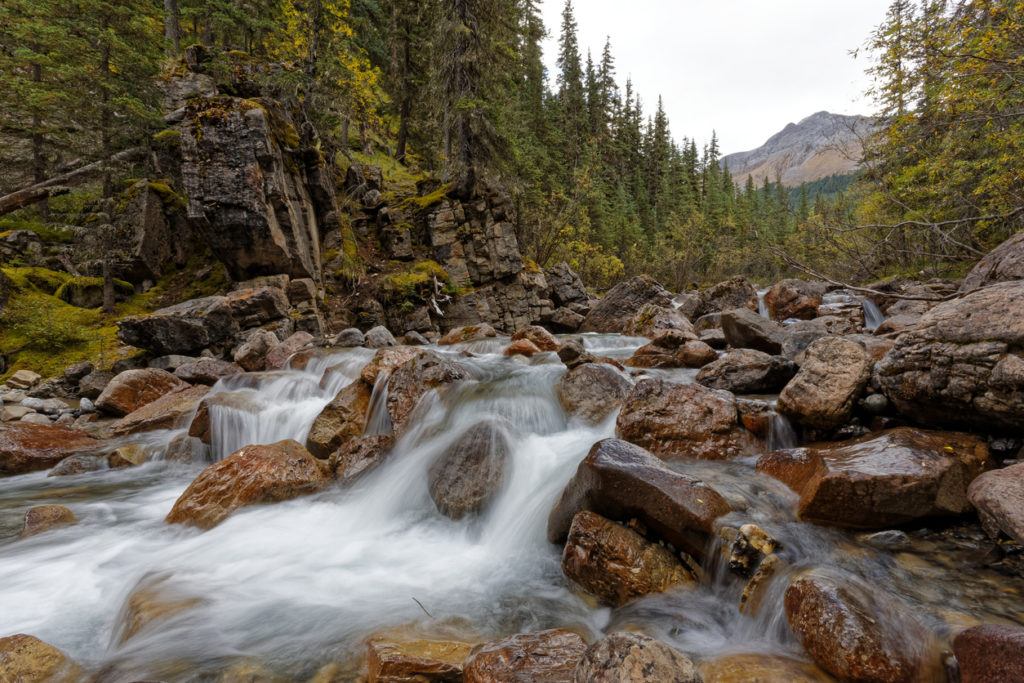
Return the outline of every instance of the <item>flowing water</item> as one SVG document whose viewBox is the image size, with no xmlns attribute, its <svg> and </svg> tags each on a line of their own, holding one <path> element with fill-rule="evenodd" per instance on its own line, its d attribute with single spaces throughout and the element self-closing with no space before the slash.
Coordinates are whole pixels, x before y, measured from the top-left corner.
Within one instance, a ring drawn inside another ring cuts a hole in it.
<svg viewBox="0 0 1024 683">
<path fill-rule="evenodd" d="M 873 332 L 883 323 L 886 318 L 874 301 L 865 297 L 862 301 L 865 319 L 865 327 Z"/>
<path fill-rule="evenodd" d="M 203 466 L 154 461 L 136 468 L 48 478 L 42 473 L 0 479 L 0 634 L 29 633 L 55 645 L 106 680 L 204 681 L 235 661 L 253 658 L 290 680 L 307 680 L 325 662 L 341 662 L 354 677 L 368 636 L 388 628 L 432 638 L 483 639 L 554 627 L 576 628 L 590 640 L 613 628 L 639 627 L 699 659 L 727 653 L 773 653 L 803 657 L 786 626 L 780 600 L 789 571 L 820 564 L 902 594 L 922 620 L 945 636 L 951 622 L 985 618 L 1021 621 L 1020 583 L 981 570 L 963 577 L 971 541 L 951 546 L 941 537 L 915 532 L 895 551 L 848 533 L 795 522 L 793 494 L 778 482 L 754 473 L 754 458 L 725 462 L 680 462 L 671 466 L 705 479 L 725 495 L 737 510 L 722 521 L 735 527 L 751 521 L 780 540 L 788 567 L 767 589 L 755 617 L 736 609 L 744 582 L 713 562 L 700 585 L 646 598 L 614 611 L 571 589 L 559 568 L 561 549 L 545 541 L 546 519 L 552 504 L 594 442 L 614 435 L 614 416 L 594 427 L 567 418 L 556 399 L 554 384 L 566 370 L 552 353 L 525 362 L 500 356 L 507 339 L 439 350 L 469 369 L 474 378 L 441 399 L 432 395 L 417 409 L 417 423 L 396 444 L 387 462 L 346 491 L 336 489 L 276 505 L 242 508 L 209 532 L 163 522 L 166 513 Z M 318 413 L 373 355 L 357 348 L 310 360 L 306 368 L 230 379 L 213 388 L 227 399 L 211 412 L 213 458 L 222 458 L 245 444 L 303 438 Z M 502 491 L 481 516 L 454 522 L 438 513 L 428 494 L 425 477 L 432 461 L 469 427 L 494 416 L 506 420 L 512 433 L 510 463 Z M 124 611 L 129 596 L 141 587 L 170 597 L 179 606 L 125 640 Z M 71 507 L 80 523 L 22 540 L 17 538 L 24 509 L 42 503 Z M 626 357 L 647 340 L 608 336 L 585 336 L 585 345 L 594 354 Z M 181 432 L 158 432 L 145 437 L 156 453 Z M 385 433 L 391 426 L 372 408 L 370 432 Z M 658 373 L 677 381 L 693 381 L 693 370 Z M 792 444 L 796 436 L 779 424 L 778 444 Z M 377 386 L 372 404 L 382 406 L 386 388 Z"/>
</svg>

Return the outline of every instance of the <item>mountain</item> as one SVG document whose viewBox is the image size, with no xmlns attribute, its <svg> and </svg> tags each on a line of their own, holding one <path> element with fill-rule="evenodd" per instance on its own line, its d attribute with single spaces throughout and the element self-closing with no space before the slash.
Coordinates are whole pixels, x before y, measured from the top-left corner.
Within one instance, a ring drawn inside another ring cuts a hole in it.
<svg viewBox="0 0 1024 683">
<path fill-rule="evenodd" d="M 769 138 L 765 144 L 754 150 L 726 155 L 723 160 L 738 183 L 744 183 L 748 175 L 752 175 L 756 185 L 761 185 L 766 177 L 773 182 L 780 177 L 784 185 L 795 186 L 832 175 L 849 173 L 856 170 L 862 151 L 861 139 L 870 129 L 870 119 L 862 116 L 847 116 L 820 111 L 796 123 L 789 123 L 783 130 Z"/>
</svg>

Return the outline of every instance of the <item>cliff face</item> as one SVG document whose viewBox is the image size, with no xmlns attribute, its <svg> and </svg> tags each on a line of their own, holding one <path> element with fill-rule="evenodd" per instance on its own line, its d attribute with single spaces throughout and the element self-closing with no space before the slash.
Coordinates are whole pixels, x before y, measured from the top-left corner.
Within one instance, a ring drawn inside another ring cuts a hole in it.
<svg viewBox="0 0 1024 683">
<path fill-rule="evenodd" d="M 863 151 L 862 139 L 871 129 L 870 119 L 860 116 L 844 116 L 823 111 L 814 114 L 795 124 L 791 123 L 760 147 L 754 150 L 727 155 L 722 159 L 738 183 L 744 183 L 749 175 L 758 186 L 767 178 L 771 183 L 780 178 L 785 186 L 794 186 L 836 174 L 850 173 L 856 170 Z"/>
</svg>

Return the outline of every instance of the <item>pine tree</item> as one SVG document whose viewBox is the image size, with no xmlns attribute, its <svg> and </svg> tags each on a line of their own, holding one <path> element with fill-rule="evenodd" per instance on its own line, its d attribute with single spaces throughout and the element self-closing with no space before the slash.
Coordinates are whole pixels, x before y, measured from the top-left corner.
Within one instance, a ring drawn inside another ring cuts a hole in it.
<svg viewBox="0 0 1024 683">
<path fill-rule="evenodd" d="M 560 110 L 560 131 L 564 141 L 563 155 L 565 166 L 570 172 L 565 182 L 571 182 L 572 170 L 576 169 L 581 160 L 587 127 L 583 77 L 583 72 L 578 44 L 577 27 L 571 0 L 566 0 L 562 15 L 562 22 L 559 45 L 557 93 Z"/>
</svg>

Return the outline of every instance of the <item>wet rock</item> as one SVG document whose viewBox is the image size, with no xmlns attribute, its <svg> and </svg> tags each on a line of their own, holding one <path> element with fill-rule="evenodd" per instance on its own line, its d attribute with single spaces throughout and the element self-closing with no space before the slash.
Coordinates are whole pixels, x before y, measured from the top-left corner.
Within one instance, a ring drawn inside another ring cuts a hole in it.
<svg viewBox="0 0 1024 683">
<path fill-rule="evenodd" d="M 195 412 L 197 407 L 209 391 L 209 387 L 201 385 L 168 394 L 133 411 L 116 422 L 111 428 L 111 435 L 122 436 L 150 431 L 184 427 Z"/>
<path fill-rule="evenodd" d="M 97 449 L 101 445 L 99 441 L 84 432 L 63 426 L 27 424 L 23 422 L 0 425 L 0 476 L 8 476 L 48 469 L 68 457 Z"/>
<path fill-rule="evenodd" d="M 968 494 L 970 501 L 977 510 L 984 529 L 991 537 L 996 538 L 1003 534 L 1024 545 L 1024 464 L 1016 464 L 1004 468 L 990 471 L 980 475 L 969 485 Z"/>
<path fill-rule="evenodd" d="M 773 355 L 781 354 L 786 335 L 785 330 L 778 324 L 747 308 L 740 308 L 726 311 L 721 314 L 721 323 L 723 332 L 729 345 L 737 349 L 755 349 Z"/>
<path fill-rule="evenodd" d="M 154 369 L 126 370 L 113 378 L 96 400 L 97 409 L 118 416 L 125 416 L 166 395 L 187 389 L 191 386 L 166 371 Z"/>
<path fill-rule="evenodd" d="M 239 328 L 233 317 L 229 300 L 221 295 L 182 302 L 147 315 L 128 317 L 118 322 L 119 329 L 117 335 L 124 343 L 161 355 L 174 354 L 188 355 L 229 339 L 238 333 Z"/>
<path fill-rule="evenodd" d="M 898 337 L 893 348 L 878 365 L 878 376 L 882 389 L 901 413 L 922 424 L 944 428 L 955 427 L 980 430 L 1015 431 L 1024 420 L 1024 292 L 1024 280 L 991 285 L 962 298 L 940 304 L 924 315 L 916 326 Z"/>
<path fill-rule="evenodd" d="M 802 520 L 854 528 L 884 528 L 904 524 L 927 517 L 964 514 L 971 510 L 967 486 L 992 464 L 985 440 L 972 435 L 948 432 L 930 432 L 907 428 L 897 428 L 878 435 L 870 435 L 852 441 L 779 451 L 764 455 L 758 460 L 757 470 L 775 477 L 800 494 L 799 515 Z"/>
<path fill-rule="evenodd" d="M 30 370 L 18 370 L 6 379 L 6 384 L 10 387 L 17 390 L 23 390 L 31 388 L 41 381 L 42 377 L 37 373 Z"/>
<path fill-rule="evenodd" d="M 785 608 L 788 622 L 797 639 L 819 666 L 840 679 L 855 681 L 906 682 L 945 679 L 937 668 L 938 656 L 932 636 L 917 621 L 905 606 L 893 595 L 880 595 L 878 589 L 861 584 L 852 578 L 837 578 L 818 572 L 801 575 L 791 582 L 785 593 Z"/>
<path fill-rule="evenodd" d="M 560 359 L 570 371 L 585 364 L 592 363 L 604 363 L 612 366 L 620 370 L 624 370 L 623 366 L 613 359 L 594 355 L 586 351 L 580 339 L 572 339 L 559 346 L 557 353 Z"/>
<path fill-rule="evenodd" d="M 553 629 L 535 633 L 521 634 L 475 646 L 464 663 L 463 679 L 464 683 L 572 683 L 575 669 L 586 649 L 586 644 L 578 634 L 564 629 Z"/>
<path fill-rule="evenodd" d="M 62 460 L 48 473 L 47 477 L 60 476 L 67 476 L 74 475 L 96 471 L 107 468 L 106 459 L 96 455 L 75 455 Z"/>
<path fill-rule="evenodd" d="M 668 330 L 659 335 L 650 343 L 638 349 L 630 359 L 626 361 L 626 366 L 648 368 L 702 367 L 716 360 L 719 356 L 712 348 L 703 342 L 693 339 L 687 334 L 677 330 Z"/>
<path fill-rule="evenodd" d="M 251 505 L 279 502 L 316 492 L 330 483 L 327 467 L 316 459 L 300 444 L 291 439 L 268 445 L 251 445 L 204 469 L 177 500 L 165 521 L 169 523 L 181 523 L 207 529 L 217 525 L 238 508 Z"/>
<path fill-rule="evenodd" d="M 419 354 L 393 371 L 388 382 L 388 392 L 386 407 L 396 434 L 401 435 L 407 427 L 414 410 L 424 395 L 431 391 L 438 391 L 468 379 L 470 374 L 463 368 L 433 352 L 418 350 Z"/>
<path fill-rule="evenodd" d="M 364 345 L 368 348 L 374 349 L 397 346 L 397 342 L 389 330 L 382 326 L 378 326 L 371 329 L 366 333 Z"/>
<path fill-rule="evenodd" d="M 620 631 L 602 638 L 587 649 L 575 672 L 574 683 L 701 683 L 702 678 L 691 660 L 663 643 L 647 636 L 636 633 Z"/>
<path fill-rule="evenodd" d="M 239 346 L 233 353 L 233 360 L 245 370 L 251 372 L 263 370 L 266 366 L 268 353 L 281 343 L 276 335 L 268 330 L 259 329 L 253 332 L 244 343 Z"/>
<path fill-rule="evenodd" d="M 644 306 L 649 305 L 670 308 L 672 296 L 661 284 L 648 276 L 640 275 L 620 283 L 607 292 L 589 312 L 578 331 L 582 332 L 619 333 L 629 327 L 632 319 Z"/>
<path fill-rule="evenodd" d="M 832 680 L 830 676 L 812 663 L 783 656 L 760 654 L 728 655 L 700 663 L 699 669 L 706 683 L 819 683 Z"/>
<path fill-rule="evenodd" d="M 73 524 L 77 521 L 71 510 L 61 505 L 44 505 L 30 508 L 25 514 L 20 538 L 26 538 L 60 526 Z"/>
<path fill-rule="evenodd" d="M 665 548 L 648 541 L 636 532 L 587 510 L 582 510 L 573 518 L 562 559 L 563 574 L 586 591 L 596 596 L 603 602 L 612 606 L 620 606 L 638 597 L 667 590 L 672 587 L 696 581 L 696 576 Z"/>
<path fill-rule="evenodd" d="M 555 390 L 561 405 L 568 414 L 577 417 L 590 424 L 599 424 L 620 406 L 631 389 L 630 381 L 609 365 L 598 363 L 588 363 L 574 368 L 561 378 L 555 386 Z"/>
<path fill-rule="evenodd" d="M 756 312 L 759 306 L 757 292 L 753 285 L 743 277 L 736 276 L 700 292 L 701 302 L 694 315 L 700 317 L 709 314 L 722 312 L 739 308 L 744 308 Z"/>
<path fill-rule="evenodd" d="M 345 443 L 362 435 L 366 425 L 366 420 L 372 394 L 372 390 L 364 381 L 356 380 L 342 389 L 336 396 L 321 412 L 314 421 L 307 438 L 306 446 L 316 458 L 326 459 Z"/>
<path fill-rule="evenodd" d="M 407 347 L 396 347 L 378 350 L 371 361 L 361 370 L 360 378 L 371 387 L 376 385 L 379 376 L 390 377 L 393 371 L 412 360 L 428 353 L 426 350 Z"/>
<path fill-rule="evenodd" d="M 618 437 L 639 445 L 662 457 L 671 459 L 694 458 L 719 460 L 755 453 L 763 446 L 756 437 L 741 425 L 735 396 L 727 392 L 707 388 L 700 385 L 685 385 L 668 382 L 658 378 L 640 380 L 626 398 L 617 420 L 616 433 Z"/>
<path fill-rule="evenodd" d="M 343 348 L 351 348 L 363 346 L 366 342 L 365 336 L 358 328 L 347 328 L 335 336 L 332 345 Z"/>
<path fill-rule="evenodd" d="M 956 636 L 953 647 L 959 667 L 961 683 L 986 683 L 998 681 L 1024 681 L 1024 627 L 989 624 L 967 629 Z"/>
<path fill-rule="evenodd" d="M 509 356 L 524 356 L 528 358 L 540 353 L 540 349 L 532 342 L 527 339 L 522 339 L 512 342 L 504 351 L 502 355 Z"/>
<path fill-rule="evenodd" d="M 440 512 L 453 519 L 460 519 L 467 515 L 478 513 L 499 490 L 503 482 L 509 451 L 508 434 L 504 425 L 491 421 L 475 425 L 458 438 L 431 466 L 428 472 L 429 494 Z"/>
<path fill-rule="evenodd" d="M 580 511 L 589 510 L 616 521 L 639 520 L 651 534 L 666 541 L 690 555 L 700 558 L 704 555 L 707 540 L 712 532 L 715 519 L 731 511 L 731 507 L 719 493 L 698 479 L 675 472 L 654 456 L 638 446 L 616 439 L 605 439 L 595 444 L 582 462 L 552 509 L 548 519 L 547 534 L 550 542 L 560 544 L 565 542 L 573 519 Z"/>
<path fill-rule="evenodd" d="M 739 394 L 773 393 L 781 389 L 797 373 L 797 365 L 781 356 L 771 356 L 765 353 L 750 349 L 741 349 L 732 352 L 703 367 L 697 376 L 697 382 L 711 388 L 724 390 Z"/>
<path fill-rule="evenodd" d="M 75 683 L 84 677 L 84 672 L 77 664 L 56 648 L 30 635 L 19 634 L 0 639 L 0 672 L 4 673 L 4 682 L 19 683 L 45 682 L 50 683 Z"/>
<path fill-rule="evenodd" d="M 807 349 L 799 371 L 781 392 L 777 405 L 779 412 L 805 426 L 826 430 L 834 429 L 849 421 L 857 400 L 863 392 L 871 376 L 873 362 L 863 347 L 852 341 L 839 337 L 824 337 L 813 342 Z"/>
<path fill-rule="evenodd" d="M 703 342 L 713 349 L 723 349 L 727 347 L 728 343 L 725 337 L 724 331 L 720 329 L 708 329 L 699 333 L 699 341 Z"/>
<path fill-rule="evenodd" d="M 368 655 L 369 683 L 456 683 L 463 680 L 463 662 L 472 650 L 471 644 L 455 641 L 436 641 L 432 640 L 398 641 L 387 638 L 373 638 L 367 643 Z"/>
<path fill-rule="evenodd" d="M 453 329 L 447 332 L 438 342 L 439 345 L 450 345 L 475 341 L 496 337 L 498 333 L 489 325 L 484 323 L 477 325 L 472 325 Z"/>
<path fill-rule="evenodd" d="M 966 276 L 960 286 L 959 292 L 967 292 L 993 284 L 1003 282 L 1024 280 L 1024 232 L 1019 232 L 990 251 Z"/>
<path fill-rule="evenodd" d="M 180 365 L 173 373 L 178 378 L 191 384 L 199 384 L 211 386 L 221 379 L 239 374 L 244 371 L 237 365 L 224 361 L 211 358 L 203 358 Z"/>
<path fill-rule="evenodd" d="M 572 304 L 587 303 L 589 296 L 583 283 L 577 274 L 573 272 L 569 266 L 564 262 L 546 270 L 545 276 L 551 292 L 552 303 L 557 307 L 567 306 Z"/>
<path fill-rule="evenodd" d="M 138 466 L 145 463 L 148 459 L 148 454 L 145 448 L 139 445 L 126 445 L 118 448 L 109 454 L 107 458 L 108 465 L 112 469 L 117 469 Z"/>
<path fill-rule="evenodd" d="M 178 435 L 169 443 L 164 455 L 165 461 L 186 464 L 200 461 L 203 457 L 203 445 L 201 441 L 190 436 L 187 433 Z"/>
<path fill-rule="evenodd" d="M 278 345 L 272 348 L 266 355 L 266 363 L 265 368 L 268 370 L 278 370 L 286 367 L 290 357 L 308 344 L 313 341 L 313 336 L 307 332 L 301 331 L 294 333 Z"/>
<path fill-rule="evenodd" d="M 243 393 L 216 393 L 200 402 L 189 428 L 188 435 L 199 439 L 205 444 L 210 445 L 212 441 L 210 411 L 212 406 L 224 406 L 237 410 L 255 414 L 261 411 L 261 407 Z"/>
<path fill-rule="evenodd" d="M 668 331 L 676 331 L 686 336 L 690 339 L 696 339 L 691 322 L 687 318 L 670 306 L 660 306 L 652 304 L 647 304 L 642 307 L 628 322 L 622 332 L 627 335 L 647 337 L 652 339 Z"/>
<path fill-rule="evenodd" d="M 527 340 L 531 342 L 541 351 L 557 351 L 560 345 L 558 341 L 552 334 L 542 327 L 535 325 L 530 325 L 516 331 L 511 338 L 513 342 L 523 340 Z"/>
<path fill-rule="evenodd" d="M 821 303 L 827 287 L 825 283 L 816 281 L 811 282 L 798 279 L 786 279 L 775 284 L 765 295 L 764 300 L 772 319 L 780 322 L 787 319 L 811 320 L 817 316 L 817 310 Z"/>
<path fill-rule="evenodd" d="M 331 456 L 336 479 L 341 486 L 350 485 L 382 463 L 389 453 L 395 439 L 392 435 L 379 435 L 352 439 L 341 446 Z"/>
<path fill-rule="evenodd" d="M 106 387 L 113 379 L 115 376 L 114 372 L 103 370 L 96 370 L 89 374 L 79 382 L 79 391 L 81 396 L 94 400 L 98 398 Z"/>
<path fill-rule="evenodd" d="M 152 624 L 166 621 L 202 603 L 202 599 L 186 593 L 169 582 L 165 576 L 157 575 L 149 575 L 140 580 L 122 608 L 118 625 L 115 629 L 115 637 L 117 642 L 122 644 L 144 630 Z"/>
</svg>

